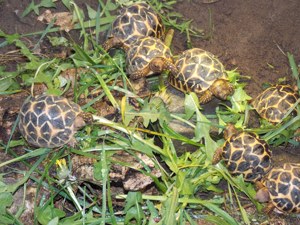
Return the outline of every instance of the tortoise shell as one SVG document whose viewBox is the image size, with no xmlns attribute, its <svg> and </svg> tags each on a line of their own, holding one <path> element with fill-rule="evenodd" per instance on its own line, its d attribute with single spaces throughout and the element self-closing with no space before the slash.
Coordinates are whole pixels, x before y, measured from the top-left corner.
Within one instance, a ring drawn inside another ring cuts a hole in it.
<svg viewBox="0 0 300 225">
<path fill-rule="evenodd" d="M 271 169 L 271 153 L 268 145 L 265 141 L 261 139 L 254 133 L 241 132 L 232 135 L 226 140 L 223 146 L 222 151 L 222 157 L 226 166 L 228 170 L 231 174 L 238 175 L 242 174 L 245 181 L 255 182 L 262 179 L 265 174 Z"/>
<path fill-rule="evenodd" d="M 22 105 L 19 116 L 20 117 L 19 124 L 19 128 L 21 133 L 28 143 L 35 146 L 40 147 L 52 148 L 61 146 L 69 142 L 73 137 L 75 130 L 75 120 L 77 116 L 81 113 L 81 108 L 76 104 L 63 97 L 48 95 L 38 95 L 40 96 L 31 97 Z"/>
<path fill-rule="evenodd" d="M 171 52 L 169 48 L 159 39 L 152 37 L 143 37 L 133 42 L 130 48 L 126 53 L 126 71 L 132 79 L 137 79 L 142 77 L 151 75 L 157 73 L 149 68 L 149 63 L 156 58 L 161 58 L 165 60 L 163 61 L 173 62 Z"/>
<path fill-rule="evenodd" d="M 282 166 L 284 167 L 277 168 L 273 168 L 270 172 L 266 178 L 263 183 L 268 190 L 271 201 L 275 207 L 281 211 L 291 213 L 300 213 L 300 164 L 291 163 L 287 163 Z"/>
<path fill-rule="evenodd" d="M 160 38 L 164 37 L 165 30 L 164 26 L 160 17 L 148 4 L 144 3 L 136 3 L 128 7 L 121 9 L 119 14 L 113 23 L 111 28 L 108 34 L 108 40 L 104 43 L 103 47 L 106 51 L 113 47 L 118 47 L 123 46 L 125 49 L 129 47 L 132 42 L 141 37 L 150 36 Z"/>
<path fill-rule="evenodd" d="M 277 85 L 268 88 L 265 90 L 254 99 L 252 103 L 253 106 L 259 115 L 263 118 L 272 123 L 279 123 L 283 119 L 285 115 L 291 108 L 296 102 L 299 98 L 298 94 L 291 86 L 287 85 Z"/>
<path fill-rule="evenodd" d="M 179 90 L 183 92 L 195 92 L 199 96 L 203 95 L 206 91 L 210 90 L 217 97 L 225 100 L 227 96 L 231 94 L 233 90 L 231 85 L 229 85 L 228 78 L 223 65 L 218 58 L 211 53 L 201 49 L 197 48 L 193 48 L 185 51 L 181 54 L 175 64 L 178 70 L 178 74 L 173 74 L 169 76 L 169 83 L 174 87 Z M 220 83 L 217 91 L 211 89 L 215 82 L 222 80 L 225 82 Z M 212 98 L 210 97 L 206 100 L 208 101 Z M 221 92 L 221 95 L 215 92 Z"/>
</svg>

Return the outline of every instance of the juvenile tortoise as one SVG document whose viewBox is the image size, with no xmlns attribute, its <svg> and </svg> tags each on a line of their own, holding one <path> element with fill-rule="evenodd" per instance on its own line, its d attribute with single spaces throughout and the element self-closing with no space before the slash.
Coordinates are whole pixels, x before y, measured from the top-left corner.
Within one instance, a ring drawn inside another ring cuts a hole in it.
<svg viewBox="0 0 300 225">
<path fill-rule="evenodd" d="M 257 183 L 257 186 L 261 189 L 257 190 L 256 199 L 261 202 L 267 202 L 269 203 L 264 210 L 266 213 L 270 213 L 275 208 L 282 212 L 287 213 L 300 213 L 300 164 L 292 163 L 286 163 L 281 167 L 273 168 L 266 177 L 262 181 Z"/>
<path fill-rule="evenodd" d="M 232 124 L 228 124 L 228 125 L 224 132 L 224 137 L 226 140 L 223 147 L 217 149 L 214 155 L 213 162 L 211 163 L 215 164 L 218 163 L 222 158 L 229 172 L 234 175 L 238 175 L 242 174 L 245 181 L 254 182 L 261 180 L 264 176 L 271 168 L 271 152 L 268 145 L 264 140 L 260 139 L 257 135 L 253 133 L 243 132 L 238 132 L 236 128 Z"/>
<path fill-rule="evenodd" d="M 138 39 L 132 43 L 130 48 L 126 53 L 126 71 L 130 78 L 131 82 L 136 90 L 140 96 L 149 94 L 149 90 L 147 88 L 147 84 L 146 77 L 152 75 L 161 73 L 166 70 L 176 70 L 175 66 L 174 66 L 171 52 L 168 46 L 165 45 L 160 39 L 153 37 L 144 37 Z"/>
<path fill-rule="evenodd" d="M 79 105 L 70 101 L 66 98 L 52 95 L 40 95 L 32 97 L 25 101 L 20 110 L 19 117 L 19 129 L 22 135 L 26 140 L 30 144 L 37 147 L 41 147 L 52 148 L 59 147 L 67 143 L 72 143 L 74 134 L 77 129 L 85 125 L 85 120 L 90 119 L 89 114 L 83 113 Z"/>
<path fill-rule="evenodd" d="M 113 23 L 111 28 L 108 34 L 108 39 L 103 45 L 103 50 L 107 51 L 112 48 L 119 48 L 128 49 L 131 43 L 140 37 L 151 36 L 159 38 L 164 38 L 165 29 L 160 17 L 148 4 L 144 3 L 135 3 L 125 8 L 121 9 L 120 13 L 117 17 Z"/>
<path fill-rule="evenodd" d="M 261 117 L 274 124 L 281 122 L 285 115 L 297 101 L 299 97 L 298 93 L 289 85 L 276 85 L 268 88 L 258 95 L 251 103 L 253 107 Z"/>
<path fill-rule="evenodd" d="M 204 104 L 212 100 L 213 96 L 214 96 L 225 101 L 227 97 L 232 94 L 234 90 L 232 85 L 228 80 L 223 64 L 211 53 L 201 49 L 197 48 L 193 48 L 185 51 L 181 54 L 175 64 L 178 71 L 177 73 L 170 73 L 168 80 L 171 85 L 177 89 L 185 93 L 188 92 L 195 92 L 199 97 L 200 103 Z"/>
<path fill-rule="evenodd" d="M 132 43 L 130 49 L 126 53 L 126 72 L 129 74 L 130 78 L 134 80 L 155 74 L 161 73 L 165 70 L 176 70 L 175 66 L 174 66 L 171 52 L 168 46 L 167 46 L 159 39 L 152 37 L 144 37 L 140 38 Z"/>
</svg>

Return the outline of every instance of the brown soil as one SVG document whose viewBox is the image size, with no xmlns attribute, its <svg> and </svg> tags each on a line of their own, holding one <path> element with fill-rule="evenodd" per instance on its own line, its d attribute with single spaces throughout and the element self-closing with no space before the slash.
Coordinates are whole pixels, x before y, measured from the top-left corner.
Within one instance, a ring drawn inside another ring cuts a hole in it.
<svg viewBox="0 0 300 225">
<path fill-rule="evenodd" d="M 174 10 L 183 14 L 185 18 L 193 20 L 192 25 L 197 28 L 205 30 L 206 39 L 193 37 L 191 42 L 194 47 L 199 47 L 209 51 L 220 57 L 226 68 L 231 69 L 238 68 L 238 71 L 243 75 L 251 77 L 246 88 L 247 92 L 253 97 L 262 90 L 262 83 L 268 83 L 275 84 L 279 78 L 285 78 L 287 83 L 293 83 L 290 68 L 286 54 L 288 52 L 293 54 L 297 62 L 300 62 L 300 29 L 296 26 L 300 24 L 299 10 L 300 8 L 300 0 L 294 0 L 285 1 L 279 0 L 267 1 L 255 0 L 219 0 L 209 4 L 202 0 L 178 0 Z M 0 3 L 0 29 L 8 34 L 17 33 L 21 34 L 44 30 L 46 25 L 37 21 L 37 17 L 33 12 L 24 18 L 20 16 L 25 8 L 30 4 L 31 0 L 25 0 L 21 1 L 13 0 L 2 0 Z M 274 149 L 275 159 L 278 164 L 289 161 L 296 162 L 300 162 L 300 148 L 293 148 L 282 147 Z M 185 34 L 176 31 L 173 44 L 173 52 L 176 54 L 186 49 L 187 47 Z M 90 0 L 78 0 L 76 2 L 80 8 L 85 8 L 86 3 L 90 6 L 96 9 L 98 1 Z M 7 65 L 7 69 L 12 69 L 16 67 L 17 62 L 11 61 Z M 295 219 L 294 221 L 290 220 L 281 224 L 299 224 L 299 220 Z M 11 47 L 0 48 L 0 54 L 8 52 Z M 39 40 L 39 35 L 30 39 L 33 45 Z M 60 5 L 54 11 L 65 11 L 64 6 Z M 44 42 L 44 51 L 47 51 L 47 46 Z M 72 30 L 71 34 L 77 35 Z M 45 10 L 41 8 L 41 13 Z M 0 43 L 4 40 L 0 38 Z"/>
</svg>

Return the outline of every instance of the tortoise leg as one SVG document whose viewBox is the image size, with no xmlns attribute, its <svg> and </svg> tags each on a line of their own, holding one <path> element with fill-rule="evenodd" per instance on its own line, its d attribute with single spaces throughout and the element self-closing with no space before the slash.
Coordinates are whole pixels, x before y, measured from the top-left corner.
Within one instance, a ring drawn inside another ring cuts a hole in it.
<svg viewBox="0 0 300 225">
<path fill-rule="evenodd" d="M 131 80 L 131 83 L 135 92 L 136 92 L 138 96 L 142 97 L 146 97 L 150 95 L 151 93 L 148 87 L 148 83 L 145 77 L 142 77 L 142 78 L 134 80 Z"/>
<path fill-rule="evenodd" d="M 268 204 L 263 210 L 264 213 L 269 214 L 273 211 L 275 207 L 273 203 L 272 202 L 268 203 Z"/>
<path fill-rule="evenodd" d="M 212 100 L 213 96 L 213 93 L 208 89 L 202 93 L 201 92 L 201 96 L 199 98 L 199 103 L 201 104 L 205 104 Z"/>
<path fill-rule="evenodd" d="M 218 147 L 213 156 L 212 163 L 214 165 L 218 163 L 220 160 L 221 162 L 222 156 L 223 148 L 220 147 L 219 149 Z"/>
<path fill-rule="evenodd" d="M 134 72 L 130 74 L 130 79 L 133 80 L 137 80 L 141 78 L 145 77 L 150 73 L 150 69 L 149 66 L 145 67 L 144 69 Z"/>
<path fill-rule="evenodd" d="M 109 37 L 111 38 L 107 38 L 109 39 L 105 41 L 102 46 L 105 51 L 109 51 L 111 48 L 122 47 L 123 47 L 123 43 L 119 38 L 113 37 Z"/>
</svg>

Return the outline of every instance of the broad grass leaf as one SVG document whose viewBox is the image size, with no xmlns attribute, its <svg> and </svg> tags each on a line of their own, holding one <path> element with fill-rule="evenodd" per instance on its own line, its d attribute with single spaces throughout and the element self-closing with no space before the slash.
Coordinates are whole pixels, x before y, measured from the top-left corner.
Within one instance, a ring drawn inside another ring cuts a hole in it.
<svg viewBox="0 0 300 225">
<path fill-rule="evenodd" d="M 0 213 L 0 224 L 7 225 L 14 224 L 15 220 L 16 219 L 10 218 L 8 217 L 11 217 L 7 214 L 5 214 L 1 215 Z"/>
<path fill-rule="evenodd" d="M 141 224 L 142 220 L 145 216 L 142 209 L 141 205 L 142 201 L 142 196 L 140 192 L 129 192 L 126 199 L 126 203 L 125 208 L 124 210 L 126 214 L 125 217 L 125 224 L 129 224 L 131 222 L 129 221 L 135 220 L 137 224 Z"/>
<path fill-rule="evenodd" d="M 59 218 L 57 217 L 53 218 L 47 225 L 58 225 L 59 223 Z"/>
<path fill-rule="evenodd" d="M 50 205 L 49 205 L 45 207 L 38 207 L 36 208 L 37 216 L 38 221 L 43 225 L 45 225 L 49 223 L 52 220 L 57 217 L 57 218 L 61 218 L 65 217 L 66 213 L 63 211 Z"/>
<path fill-rule="evenodd" d="M 0 92 L 3 92 L 9 89 L 10 86 L 14 83 L 13 79 L 9 78 L 3 78 L 1 79 L 0 80 Z"/>
<path fill-rule="evenodd" d="M 163 202 L 162 209 L 162 215 L 164 215 L 162 219 L 162 224 L 177 224 L 176 221 L 176 215 L 178 204 L 179 204 L 178 201 L 179 194 L 177 188 L 173 188 L 173 191 L 169 196 L 166 201 Z"/>
<path fill-rule="evenodd" d="M 13 197 L 11 193 L 7 192 L 4 192 L 0 193 L 0 203 L 1 201 L 0 208 L 0 214 L 5 214 L 6 210 L 6 208 L 10 206 L 13 202 Z"/>
<path fill-rule="evenodd" d="M 96 19 L 97 13 L 97 11 L 92 8 L 87 4 L 86 4 L 88 15 L 90 19 Z"/>
</svg>

